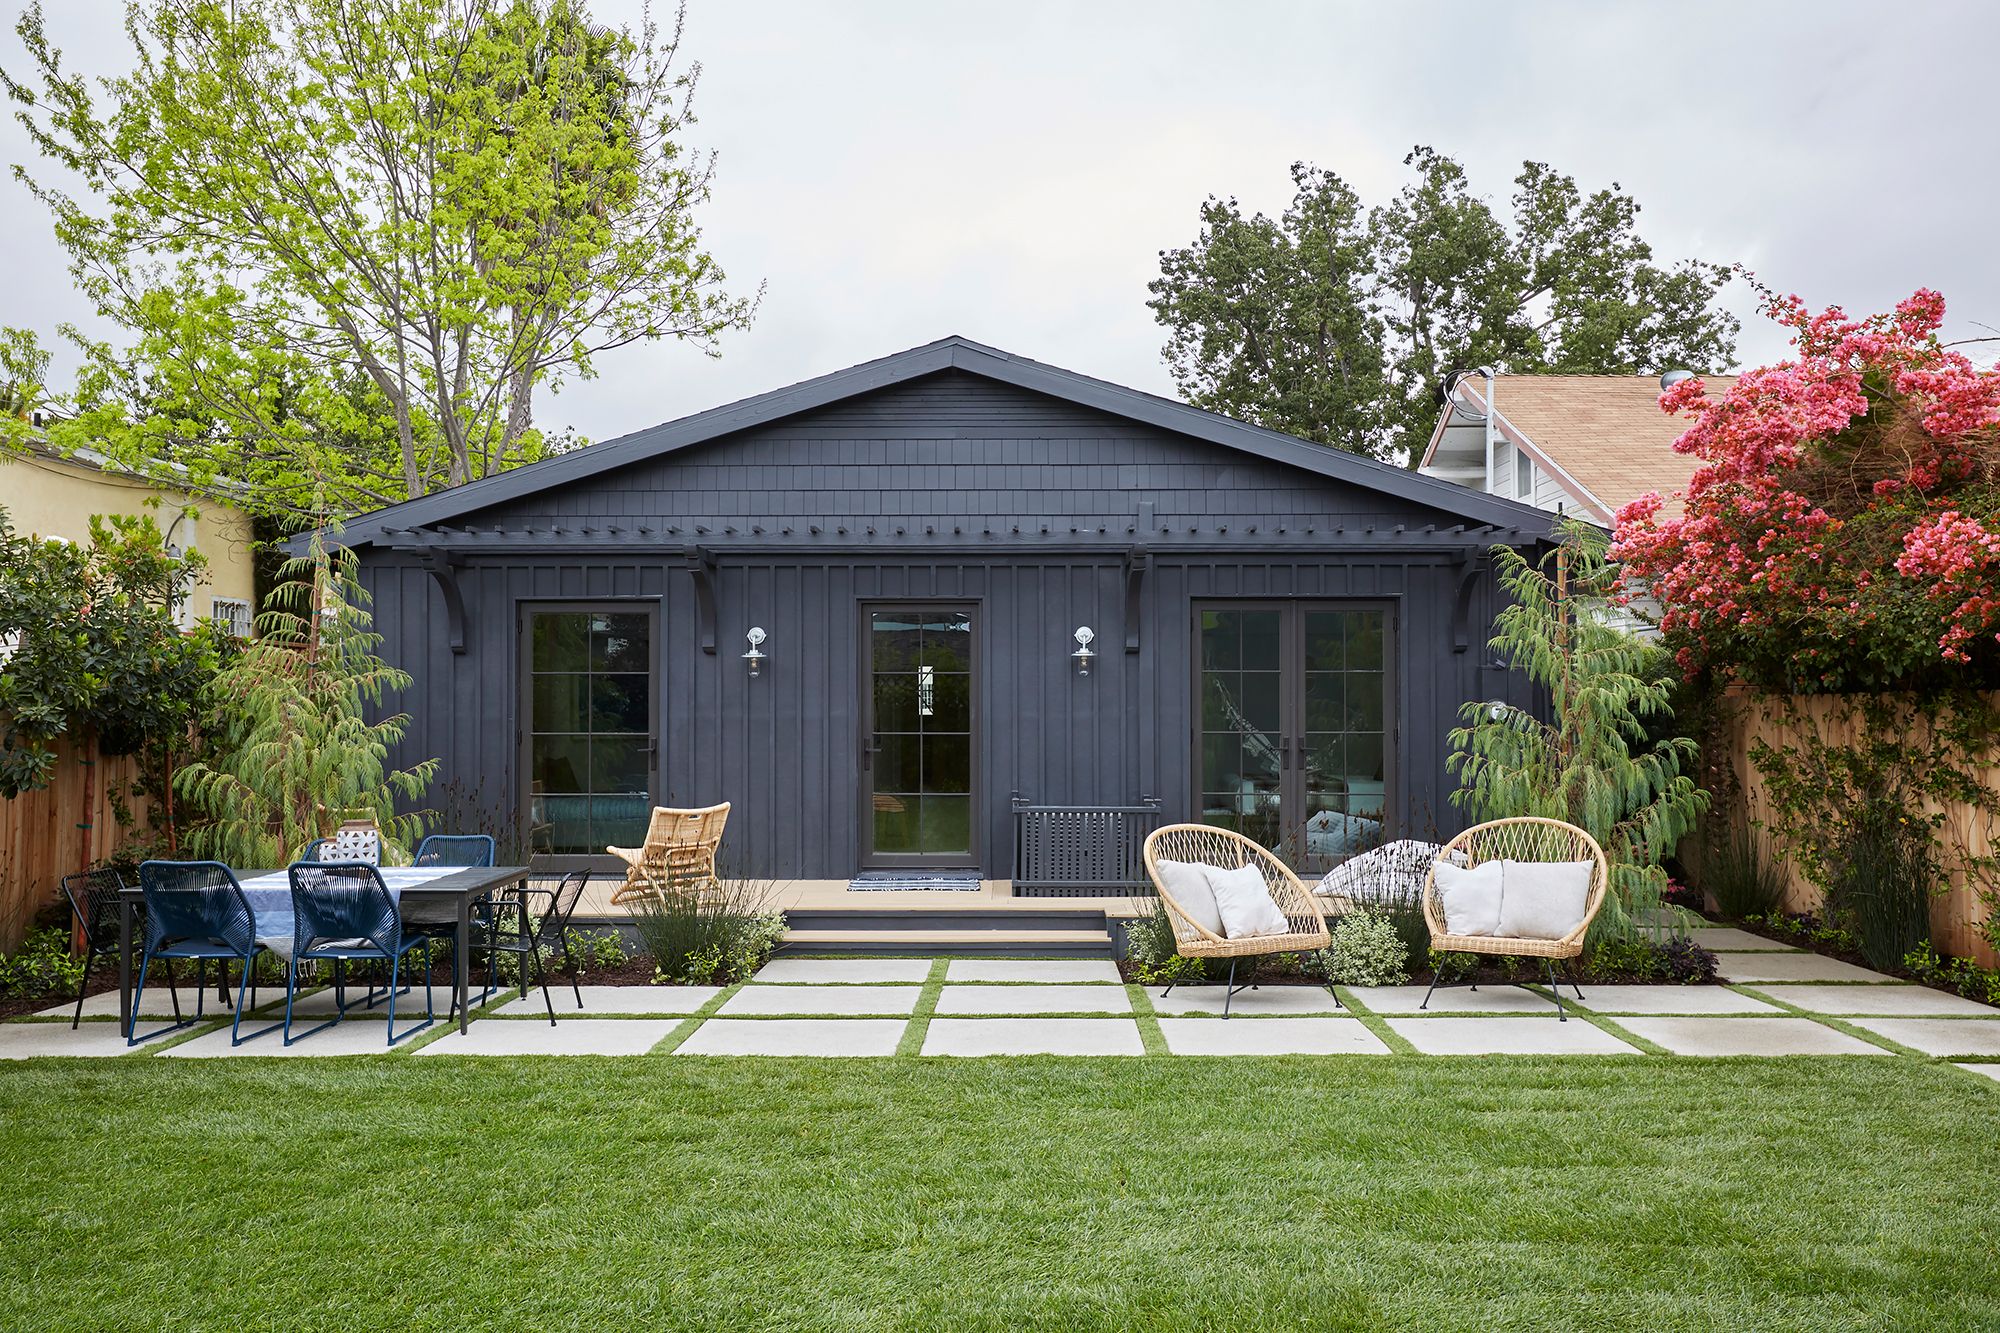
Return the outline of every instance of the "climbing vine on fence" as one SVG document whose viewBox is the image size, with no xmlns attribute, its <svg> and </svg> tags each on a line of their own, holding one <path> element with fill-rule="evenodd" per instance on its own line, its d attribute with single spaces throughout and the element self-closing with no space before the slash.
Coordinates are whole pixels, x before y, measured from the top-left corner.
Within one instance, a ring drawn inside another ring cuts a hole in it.
<svg viewBox="0 0 2000 1333">
<path fill-rule="evenodd" d="M 1946 808 L 1964 808 L 1986 819 L 2000 819 L 2000 792 L 1986 782 L 1987 771 L 2000 763 L 2000 708 L 1974 692 L 1844 696 L 1824 718 L 1814 719 L 1796 700 L 1775 698 L 1789 741 L 1753 741 L 1748 755 L 1764 781 L 1773 830 L 1798 868 L 1825 892 L 1828 909 L 1859 936 L 1864 953 L 1880 966 L 1898 965 L 1909 951 L 1928 942 L 1928 898 L 1953 878 L 1963 879 L 1990 907 L 1981 932 L 2000 948 L 2000 859 L 1947 835 Z"/>
</svg>

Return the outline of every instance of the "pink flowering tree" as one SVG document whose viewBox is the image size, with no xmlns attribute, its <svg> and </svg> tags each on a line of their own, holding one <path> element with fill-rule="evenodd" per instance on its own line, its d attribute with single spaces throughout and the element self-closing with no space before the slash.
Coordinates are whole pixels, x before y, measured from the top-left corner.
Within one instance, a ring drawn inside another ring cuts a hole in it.
<svg viewBox="0 0 2000 1333">
<path fill-rule="evenodd" d="M 1889 314 L 1853 320 L 1835 307 L 1812 315 L 1797 297 L 1769 299 L 1765 311 L 1794 332 L 1795 359 L 1743 374 L 1725 397 L 1711 399 L 1701 379 L 1686 380 L 1661 395 L 1662 410 L 1691 420 L 1674 447 L 1703 461 L 1685 492 L 1684 512 L 1669 518 L 1658 493 L 1642 497 L 1618 513 L 1613 557 L 1622 562 L 1624 591 L 1657 602 L 1662 635 L 1687 675 L 1738 680 L 1788 694 L 2000 685 L 2000 375 L 1939 343 L 1943 297 L 1922 289 Z"/>
</svg>

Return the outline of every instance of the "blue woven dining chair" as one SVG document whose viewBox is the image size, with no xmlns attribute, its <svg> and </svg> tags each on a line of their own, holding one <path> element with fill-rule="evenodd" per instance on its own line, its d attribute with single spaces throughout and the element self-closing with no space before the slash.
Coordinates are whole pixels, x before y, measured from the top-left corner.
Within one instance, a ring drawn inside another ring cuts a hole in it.
<svg viewBox="0 0 2000 1333">
<path fill-rule="evenodd" d="M 303 850 L 299 859 L 308 862 L 316 862 L 320 860 L 322 851 L 330 840 L 325 838 L 317 838 L 310 841 Z"/>
<path fill-rule="evenodd" d="M 423 837 L 416 851 L 413 864 L 417 866 L 464 867 L 491 867 L 495 864 L 496 850 L 495 839 L 488 835 L 444 835 L 434 834 Z"/>
<path fill-rule="evenodd" d="M 386 1044 L 391 1046 L 434 1022 L 430 976 L 429 939 L 405 934 L 398 904 L 375 866 L 361 862 L 297 863 L 288 868 L 295 921 L 294 951 L 288 966 L 284 1045 L 288 1045 L 342 1021 L 346 1012 L 344 973 L 349 961 L 388 962 Z M 335 974 L 335 1016 L 295 1036 L 291 1031 L 300 962 L 329 962 Z M 426 981 L 426 1019 L 399 1035 L 395 1030 L 395 1001 L 403 957 L 421 947 Z"/>
<path fill-rule="evenodd" d="M 217 960 L 226 981 L 228 963 L 234 961 L 241 967 L 231 1028 L 232 1046 L 276 1030 L 277 1023 L 245 1035 L 240 1031 L 246 998 L 255 1009 L 255 961 L 265 950 L 256 940 L 254 916 L 241 886 L 227 866 L 219 862 L 146 861 L 138 869 L 145 912 L 144 947 L 126 1035 L 130 1046 L 189 1026 L 202 1018 L 201 998 L 206 986 L 198 986 L 196 1015 L 146 1037 L 135 1035 L 148 969 L 156 958 L 169 968 L 175 959 Z"/>
</svg>

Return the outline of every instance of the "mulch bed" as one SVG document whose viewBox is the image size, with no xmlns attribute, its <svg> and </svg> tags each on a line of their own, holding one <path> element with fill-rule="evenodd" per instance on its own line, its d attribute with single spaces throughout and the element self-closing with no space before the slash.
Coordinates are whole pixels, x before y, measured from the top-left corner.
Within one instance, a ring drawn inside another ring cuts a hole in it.
<svg viewBox="0 0 2000 1333">
<path fill-rule="evenodd" d="M 583 985 L 652 985 L 656 968 L 651 957 L 639 957 L 615 967 L 591 967 L 577 979 Z M 35 1014 L 59 1004 L 75 1005 L 74 991 L 33 996 L 0 995 L 0 1020 Z M 116 970 L 101 963 L 91 971 L 89 994 L 116 993 Z M 431 985 L 447 992 L 453 980 L 449 963 L 432 966 Z M 283 996 L 283 983 L 260 983 L 258 1002 L 262 1004 Z M 570 976 L 559 967 L 548 969 L 547 980 L 551 990 L 570 985 Z M 184 1003 L 192 1001 L 192 973 L 176 970 Z M 486 985 L 485 969 L 474 967 L 471 986 L 476 990 Z M 411 968 L 401 974 L 420 987 L 425 978 Z M 496 983 L 495 991 L 512 988 L 518 994 L 518 982 Z M 209 1003 L 213 1004 L 215 979 L 211 970 Z M 148 991 L 162 982 L 149 976 Z"/>
<path fill-rule="evenodd" d="M 1466 972 L 1456 972 L 1439 984 L 1452 987 L 1471 984 L 1499 986 L 1523 983 L 1547 984 L 1547 975 L 1541 969 L 1509 971 L 1496 965 L 1484 964 Z M 1259 970 L 1253 978 L 1261 986 L 1324 986 L 1324 979 L 1316 973 L 1285 971 L 1268 968 Z M 1581 984 L 1675 984 L 1652 975 L 1607 973 L 1577 976 Z M 1404 984 L 1429 986 L 1433 979 L 1433 968 L 1413 968 Z M 1120 959 L 1117 963 L 1122 978 L 1129 984 L 1137 981 L 1130 962 Z M 1182 982 L 1177 984 L 1221 984 L 1227 977 L 1226 961 L 1206 983 Z M 1246 972 L 1239 967 L 1237 978 L 1239 985 L 1246 981 Z M 1570 978 L 1565 974 L 1562 980 L 1566 986 Z M 1690 984 L 1720 984 L 1711 982 Z"/>
</svg>

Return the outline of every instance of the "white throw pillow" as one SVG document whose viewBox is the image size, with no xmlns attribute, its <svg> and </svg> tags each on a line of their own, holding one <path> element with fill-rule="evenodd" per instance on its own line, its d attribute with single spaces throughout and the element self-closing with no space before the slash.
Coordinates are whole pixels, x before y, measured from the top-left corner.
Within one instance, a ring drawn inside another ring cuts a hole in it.
<svg viewBox="0 0 2000 1333">
<path fill-rule="evenodd" d="M 1219 937 L 1224 936 L 1223 922 L 1218 910 L 1215 894 L 1208 875 L 1209 868 L 1199 863 L 1188 863 L 1161 859 L 1156 864 L 1166 892 L 1186 917 Z"/>
<path fill-rule="evenodd" d="M 1499 933 L 1503 893 L 1503 866 L 1501 862 L 1489 861 L 1468 869 L 1442 861 L 1434 866 L 1435 882 L 1448 933 L 1463 936 L 1487 936 Z"/>
<path fill-rule="evenodd" d="M 1290 924 L 1273 899 L 1263 875 L 1255 866 L 1245 866 L 1230 870 L 1207 868 L 1215 902 L 1221 917 L 1225 938 L 1234 939 L 1290 933 Z"/>
<path fill-rule="evenodd" d="M 1496 936 L 1553 941 L 1564 937 L 1583 920 L 1596 864 L 1594 860 L 1549 863 L 1501 861 L 1504 887 Z"/>
</svg>

